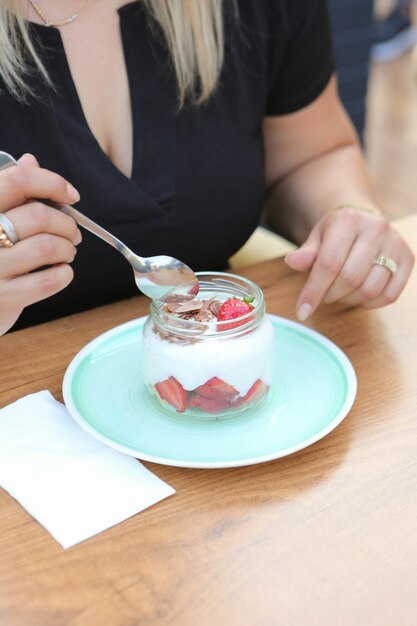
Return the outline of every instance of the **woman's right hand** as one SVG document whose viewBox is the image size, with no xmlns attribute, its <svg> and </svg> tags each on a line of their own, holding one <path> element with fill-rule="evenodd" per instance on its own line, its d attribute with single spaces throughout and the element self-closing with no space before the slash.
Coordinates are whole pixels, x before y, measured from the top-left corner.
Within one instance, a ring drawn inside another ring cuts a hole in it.
<svg viewBox="0 0 417 626">
<path fill-rule="evenodd" d="M 0 212 L 5 214 L 12 224 L 18 237 L 18 242 L 10 248 L 0 247 L 0 336 L 12 327 L 25 307 L 53 295 L 66 287 L 73 280 L 73 271 L 69 264 L 73 261 L 77 251 L 76 247 L 81 241 L 81 234 L 75 222 L 71 217 L 32 198 L 53 200 L 57 202 L 71 204 L 79 200 L 79 194 L 64 178 L 52 172 L 40 168 L 35 158 L 30 155 L 24 155 L 19 161 L 19 165 L 10 167 L 0 172 Z M 45 266 L 51 266 L 44 269 L 38 269 Z"/>
</svg>

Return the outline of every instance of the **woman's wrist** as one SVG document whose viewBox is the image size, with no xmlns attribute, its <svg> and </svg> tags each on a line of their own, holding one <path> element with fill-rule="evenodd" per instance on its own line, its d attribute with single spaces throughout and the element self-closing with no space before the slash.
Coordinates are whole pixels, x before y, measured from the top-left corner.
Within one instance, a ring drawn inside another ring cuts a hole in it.
<svg viewBox="0 0 417 626">
<path fill-rule="evenodd" d="M 378 216 L 383 216 L 382 211 L 376 207 L 371 205 L 366 205 L 347 202 L 349 203 L 343 203 L 335 206 L 328 210 L 328 213 L 332 213 L 345 208 L 351 208 L 366 212 Z"/>
</svg>

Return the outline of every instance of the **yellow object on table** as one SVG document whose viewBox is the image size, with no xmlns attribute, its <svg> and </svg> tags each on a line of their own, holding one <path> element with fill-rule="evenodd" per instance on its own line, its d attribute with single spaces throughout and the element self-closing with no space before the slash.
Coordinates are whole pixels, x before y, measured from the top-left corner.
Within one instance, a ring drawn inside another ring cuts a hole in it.
<svg viewBox="0 0 417 626">
<path fill-rule="evenodd" d="M 262 227 L 258 227 L 250 238 L 246 243 L 236 254 L 231 257 L 229 261 L 231 269 L 236 269 L 275 258 L 284 256 L 296 247 L 292 243 L 281 237 Z"/>
</svg>

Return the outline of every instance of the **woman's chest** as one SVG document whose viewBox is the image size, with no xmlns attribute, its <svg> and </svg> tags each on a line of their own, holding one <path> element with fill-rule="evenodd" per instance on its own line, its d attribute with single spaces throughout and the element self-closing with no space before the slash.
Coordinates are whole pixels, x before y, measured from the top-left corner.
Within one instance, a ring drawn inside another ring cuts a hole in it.
<svg viewBox="0 0 417 626">
<path fill-rule="evenodd" d="M 119 2 L 93 4 L 89 13 L 81 14 L 75 22 L 61 29 L 61 38 L 71 78 L 87 125 L 102 150 L 125 176 L 130 177 L 132 169 L 132 115 L 129 82 L 127 72 L 125 54 L 117 9 Z"/>
<path fill-rule="evenodd" d="M 176 83 L 168 53 L 160 38 L 155 38 L 139 4 L 134 3 L 120 10 L 120 24 L 104 19 L 99 31 L 95 33 L 91 24 L 85 23 L 86 31 L 66 29 L 65 33 L 43 27 L 36 34 L 42 37 L 46 65 L 56 86 L 56 90 L 47 90 L 43 104 L 20 110 L 14 103 L 0 105 L 6 125 L 0 124 L 0 132 L 10 151 L 17 155 L 22 151 L 30 151 L 37 155 L 43 166 L 61 173 L 83 191 L 82 196 L 88 210 L 95 206 L 117 214 L 125 224 L 141 219 L 169 214 L 180 230 L 186 230 L 186 226 L 198 216 L 200 226 L 214 235 L 218 226 L 233 230 L 247 220 L 252 223 L 261 206 L 264 190 L 263 152 L 261 124 L 265 109 L 267 82 L 264 54 L 255 53 L 241 37 L 227 38 L 226 58 L 218 89 L 211 100 L 201 107 L 188 105 L 179 112 Z M 22 130 L 16 135 L 14 124 Z M 115 153 L 122 156 L 117 162 Z"/>
</svg>

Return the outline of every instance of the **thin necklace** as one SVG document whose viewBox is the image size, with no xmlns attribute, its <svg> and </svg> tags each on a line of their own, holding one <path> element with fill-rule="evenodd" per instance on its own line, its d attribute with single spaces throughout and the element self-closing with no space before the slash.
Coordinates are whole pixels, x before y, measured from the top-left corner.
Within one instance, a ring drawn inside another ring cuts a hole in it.
<svg viewBox="0 0 417 626">
<path fill-rule="evenodd" d="M 75 21 L 78 17 L 81 12 L 93 0 L 87 0 L 78 12 L 73 14 L 67 18 L 55 22 L 48 19 L 40 7 L 36 0 L 28 0 L 33 9 L 43 22 L 45 26 L 58 28 L 69 24 Z"/>
</svg>

